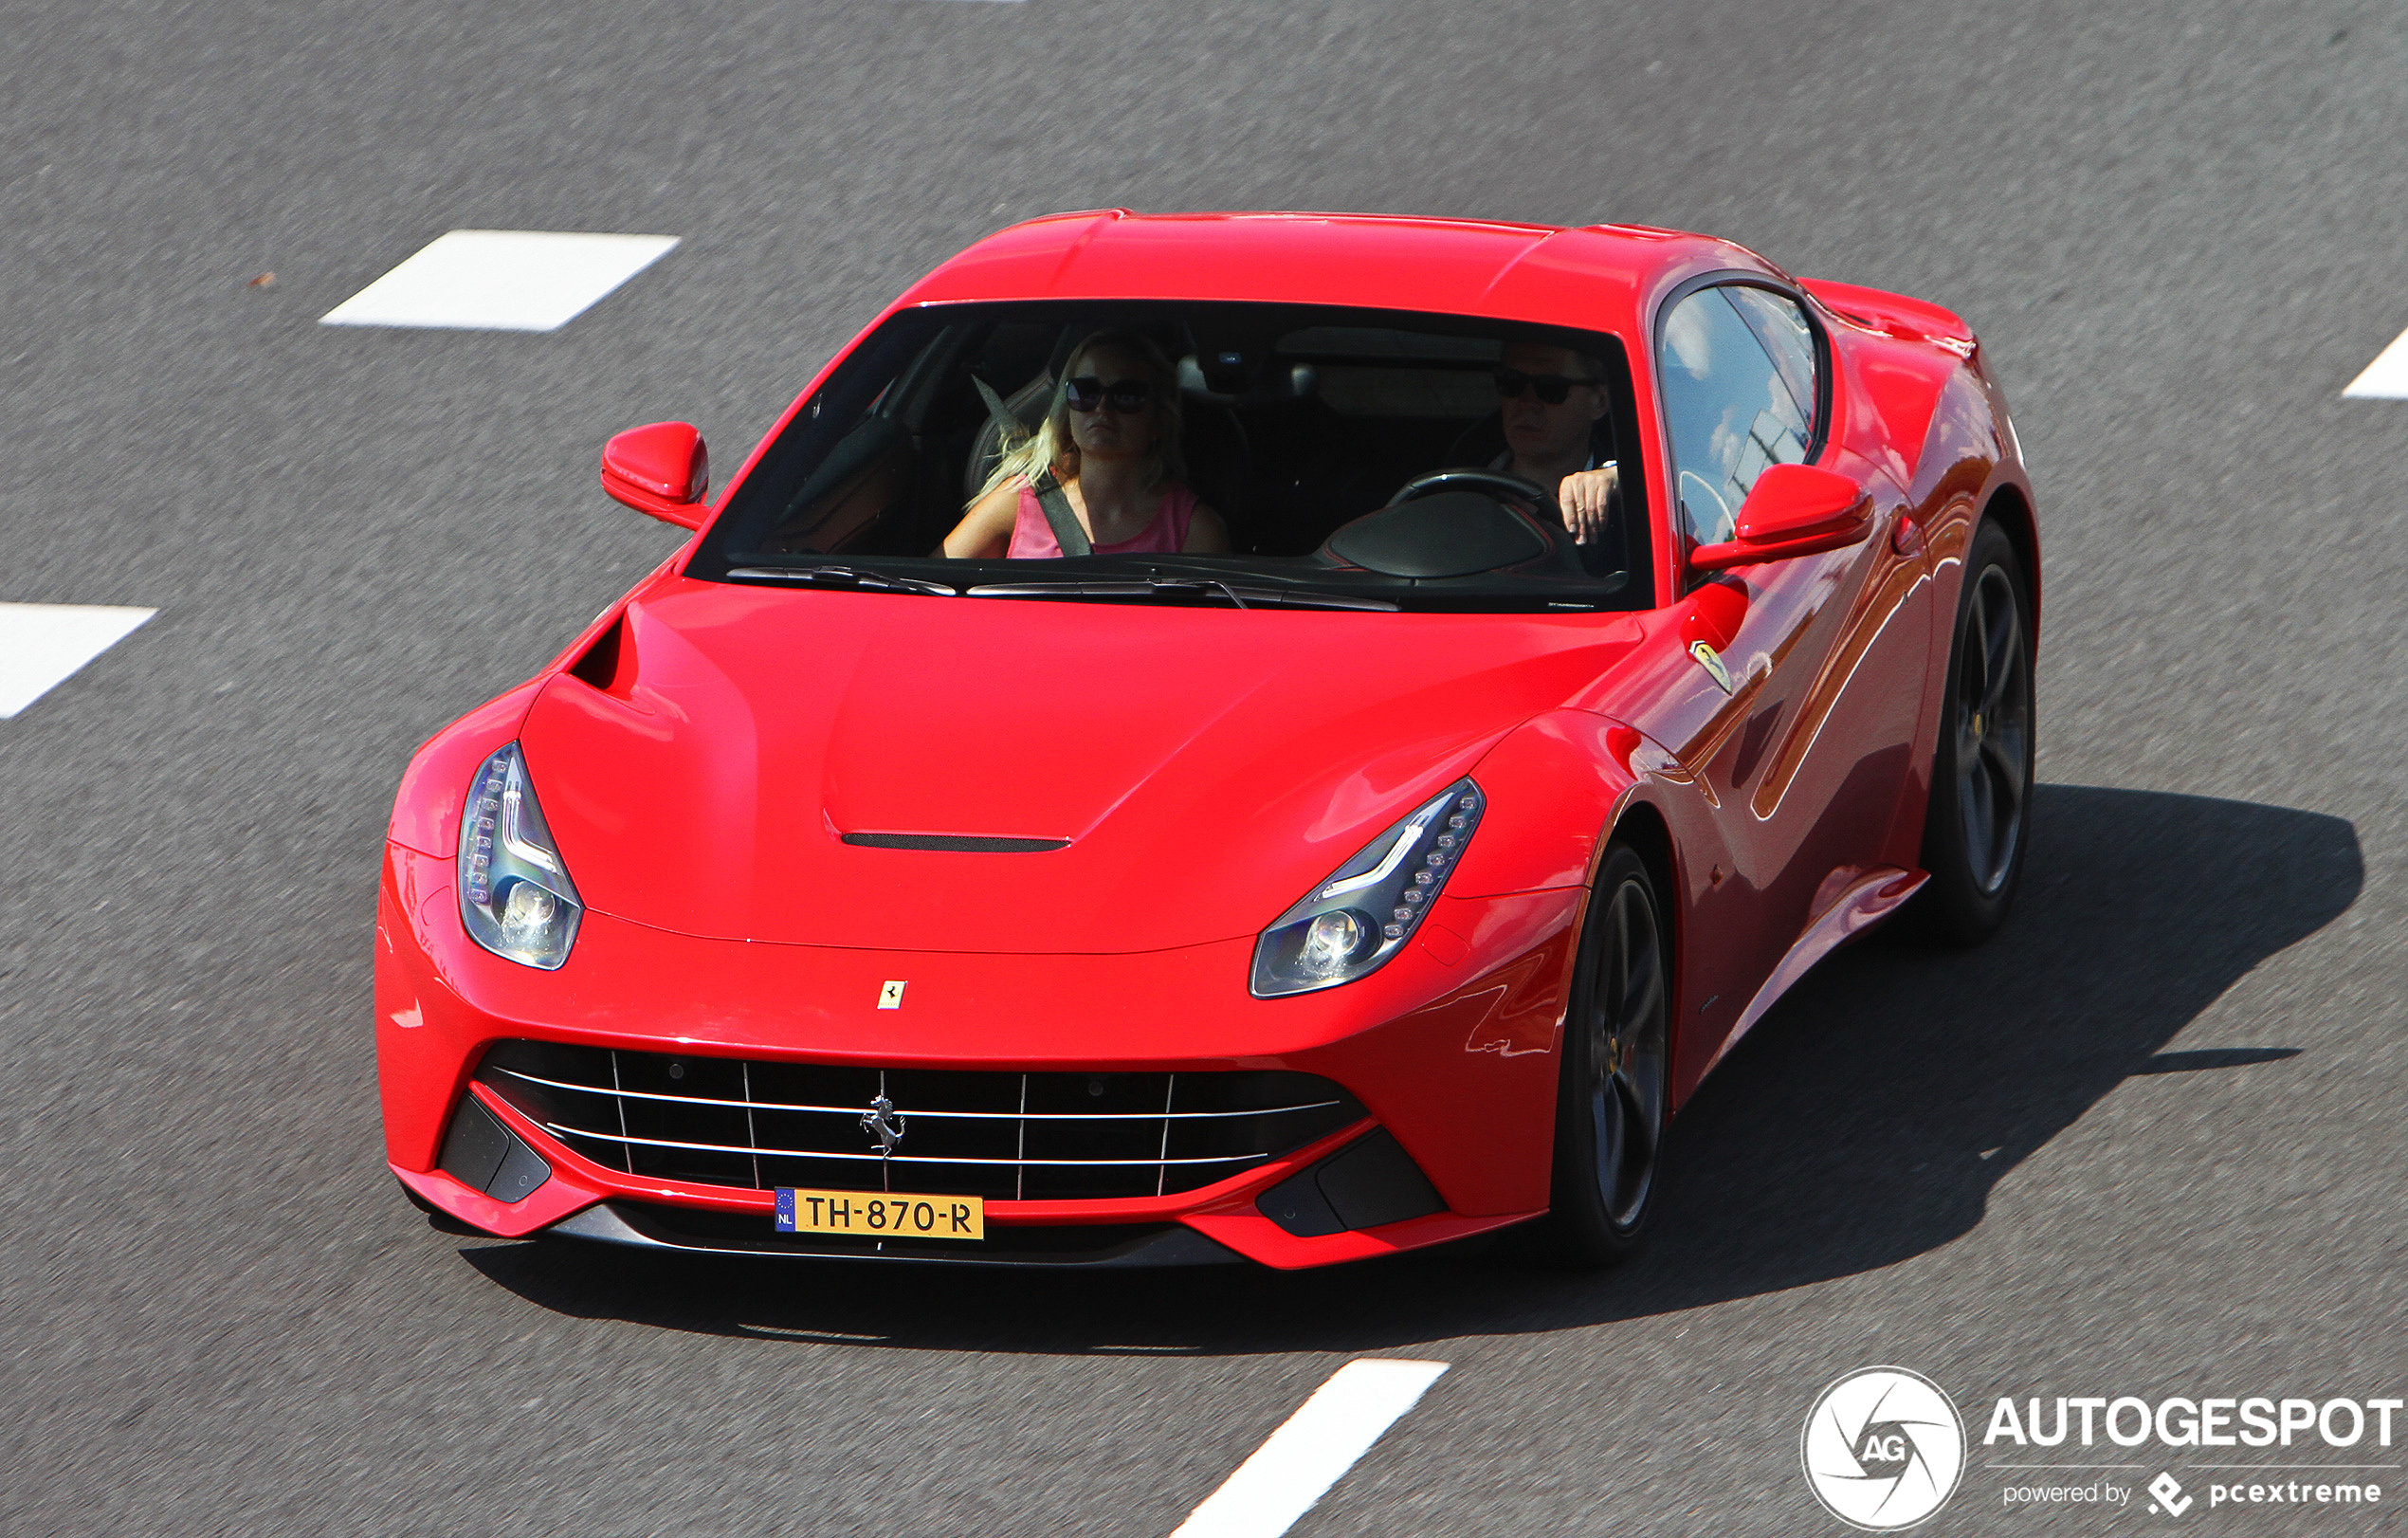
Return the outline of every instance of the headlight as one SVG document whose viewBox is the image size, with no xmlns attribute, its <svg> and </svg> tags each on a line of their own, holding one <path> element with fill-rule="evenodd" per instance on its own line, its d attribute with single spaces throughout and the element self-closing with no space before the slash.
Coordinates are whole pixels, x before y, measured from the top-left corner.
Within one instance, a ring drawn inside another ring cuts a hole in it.
<svg viewBox="0 0 2408 1538">
<path fill-rule="evenodd" d="M 512 742 L 493 753 L 480 768 L 468 793 L 460 833 L 458 870 L 462 915 L 467 932 L 480 945 L 510 961 L 551 971 L 565 962 L 581 919 L 582 906 L 542 815 L 518 743 Z"/>
<path fill-rule="evenodd" d="M 1378 836 L 1261 934 L 1253 958 L 1250 992 L 1265 998 L 1312 991 L 1353 981 L 1381 966 L 1411 939 L 1445 884 L 1480 819 L 1486 797 L 1468 778 L 1455 783 Z"/>
</svg>

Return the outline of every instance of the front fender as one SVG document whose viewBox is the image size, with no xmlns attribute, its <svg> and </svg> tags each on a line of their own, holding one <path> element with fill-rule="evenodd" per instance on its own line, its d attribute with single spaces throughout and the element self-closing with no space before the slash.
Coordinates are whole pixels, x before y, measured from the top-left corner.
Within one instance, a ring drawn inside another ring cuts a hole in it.
<svg viewBox="0 0 2408 1538">
<path fill-rule="evenodd" d="M 1541 713 L 1507 734 L 1481 759 L 1471 773 L 1488 800 L 1481 827 L 1450 882 L 1450 895 L 1487 897 L 1587 885 L 1620 806 L 1641 778 L 1633 761 L 1647 742 L 1635 729 L 1589 711 L 1565 708 Z"/>
<path fill-rule="evenodd" d="M 1489 799 L 1483 825 L 1449 888 L 1450 896 L 1474 897 L 1590 885 L 1608 842 L 1633 818 L 1651 818 L 1662 827 L 1661 848 L 1651 849 L 1644 836 L 1632 839 L 1654 866 L 1672 938 L 1673 1099 L 1676 1107 L 1687 1099 L 1735 1021 L 1748 992 L 1712 929 L 1690 923 L 1700 905 L 1721 898 L 1718 877 L 1734 867 L 1709 797 L 1673 755 L 1634 728 L 1602 714 L 1567 708 L 1540 715 L 1509 734 L 1480 761 L 1473 774 Z"/>
</svg>

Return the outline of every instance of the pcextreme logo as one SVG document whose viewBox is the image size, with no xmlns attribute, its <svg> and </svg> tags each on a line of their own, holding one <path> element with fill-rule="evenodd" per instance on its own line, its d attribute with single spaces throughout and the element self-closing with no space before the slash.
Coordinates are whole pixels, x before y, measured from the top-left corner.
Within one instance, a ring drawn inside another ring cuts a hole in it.
<svg viewBox="0 0 2408 1538">
<path fill-rule="evenodd" d="M 1809 1486 L 1828 1511 L 1853 1527 L 1871 1531 L 1891 1531 L 1915 1526 L 1937 1512 L 1956 1490 L 1965 1463 L 1966 1438 L 1963 1424 L 1949 1398 L 1931 1381 L 1906 1368 L 1875 1365 L 1851 1373 L 1827 1387 L 1813 1405 L 1801 1436 L 1801 1459 Z"/>
</svg>

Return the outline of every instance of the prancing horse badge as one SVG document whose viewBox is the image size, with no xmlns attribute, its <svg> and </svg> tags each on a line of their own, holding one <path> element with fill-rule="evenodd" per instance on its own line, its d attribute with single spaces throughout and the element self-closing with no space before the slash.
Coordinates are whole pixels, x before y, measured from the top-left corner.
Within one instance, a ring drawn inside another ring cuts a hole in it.
<svg viewBox="0 0 2408 1538">
<path fill-rule="evenodd" d="M 1692 655 L 1724 694 L 1733 694 L 1733 683 L 1725 667 L 1715 649 L 1707 641 L 1700 640 L 1693 643 L 1689 649 Z"/>
<path fill-rule="evenodd" d="M 876 1007 L 881 1010 L 893 1010 L 901 1008 L 906 981 L 903 980 L 887 980 L 883 983 Z"/>
</svg>

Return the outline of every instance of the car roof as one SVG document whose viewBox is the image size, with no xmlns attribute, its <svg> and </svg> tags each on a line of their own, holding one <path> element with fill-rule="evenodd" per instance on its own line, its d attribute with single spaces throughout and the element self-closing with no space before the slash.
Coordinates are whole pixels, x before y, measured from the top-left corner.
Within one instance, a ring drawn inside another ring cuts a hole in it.
<svg viewBox="0 0 2408 1538">
<path fill-rule="evenodd" d="M 1113 210 L 1052 215 L 1008 228 L 970 247 L 913 287 L 896 305 L 1006 300 L 1172 300 L 1331 304 L 1491 317 L 1635 335 L 1654 295 L 1698 272 L 1736 269 L 1780 274 L 1743 247 L 1708 237 L 1624 224 L 1569 228 L 1491 221 L 1350 213 L 1251 212 L 1146 214 Z"/>
</svg>

